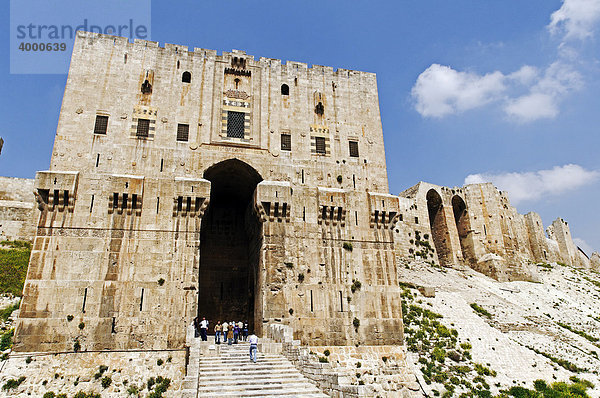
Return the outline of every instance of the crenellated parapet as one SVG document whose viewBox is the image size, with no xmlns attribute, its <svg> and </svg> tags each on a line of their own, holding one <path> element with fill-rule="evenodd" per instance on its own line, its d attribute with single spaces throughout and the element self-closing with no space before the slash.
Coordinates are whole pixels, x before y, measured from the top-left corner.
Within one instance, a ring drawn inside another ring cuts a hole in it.
<svg viewBox="0 0 600 398">
<path fill-rule="evenodd" d="M 210 181 L 203 179 L 196 179 L 180 177 L 176 177 L 175 182 L 173 204 L 173 217 L 183 216 L 196 217 L 201 218 L 209 204 L 210 200 L 210 191 L 211 185 Z"/>
<path fill-rule="evenodd" d="M 318 224 L 332 225 L 334 226 L 339 225 L 343 228 L 345 226 L 347 209 L 346 196 L 347 194 L 345 190 L 333 188 L 326 188 L 318 187 Z"/>
</svg>

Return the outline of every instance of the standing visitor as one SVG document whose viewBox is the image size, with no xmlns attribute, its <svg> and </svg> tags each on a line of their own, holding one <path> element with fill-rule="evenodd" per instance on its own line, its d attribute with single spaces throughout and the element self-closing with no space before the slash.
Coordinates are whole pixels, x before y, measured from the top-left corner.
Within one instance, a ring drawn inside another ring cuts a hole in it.
<svg viewBox="0 0 600 398">
<path fill-rule="evenodd" d="M 237 344 L 238 342 L 238 337 L 240 333 L 240 331 L 236 322 L 232 322 L 234 323 L 233 334 L 234 332 L 234 344 Z"/>
<path fill-rule="evenodd" d="M 207 341 L 207 333 L 209 322 L 203 317 L 201 322 L 200 323 L 200 329 L 202 340 L 203 341 Z"/>
<path fill-rule="evenodd" d="M 254 334 L 253 334 L 249 337 L 250 349 L 249 353 L 250 355 L 250 360 L 252 360 L 255 364 L 257 360 L 257 351 L 258 337 Z"/>
<path fill-rule="evenodd" d="M 243 341 L 247 341 L 248 335 L 248 325 L 247 320 L 243 325 Z"/>
<path fill-rule="evenodd" d="M 227 334 L 227 337 L 228 345 L 232 345 L 233 339 L 233 328 L 230 324 Z"/>
<path fill-rule="evenodd" d="M 214 328 L 215 336 L 215 344 L 220 344 L 220 338 L 222 330 L 222 326 L 220 322 L 219 320 Z"/>
</svg>

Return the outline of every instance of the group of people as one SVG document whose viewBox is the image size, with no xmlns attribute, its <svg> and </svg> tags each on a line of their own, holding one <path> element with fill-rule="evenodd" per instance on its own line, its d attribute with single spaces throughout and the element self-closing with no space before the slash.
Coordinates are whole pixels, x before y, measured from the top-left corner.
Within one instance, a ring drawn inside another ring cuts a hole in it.
<svg viewBox="0 0 600 398">
<path fill-rule="evenodd" d="M 253 334 L 249 336 L 248 323 L 246 322 L 222 322 L 218 321 L 214 328 L 215 336 L 215 344 L 221 344 L 221 336 L 223 336 L 223 343 L 227 342 L 229 345 L 236 344 L 240 341 L 248 341 L 250 344 L 250 360 L 256 363 L 257 355 L 258 337 Z M 198 316 L 194 318 L 193 324 L 195 331 L 195 337 L 201 337 L 202 341 L 207 341 L 207 334 L 210 322 L 203 317 L 201 321 Z"/>
<path fill-rule="evenodd" d="M 221 336 L 223 336 L 223 342 L 227 342 L 229 345 L 238 343 L 238 340 L 247 341 L 248 337 L 248 323 L 239 321 L 240 322 L 231 321 L 233 322 L 222 322 L 218 321 L 214 328 L 215 336 L 215 344 L 221 344 Z"/>
</svg>

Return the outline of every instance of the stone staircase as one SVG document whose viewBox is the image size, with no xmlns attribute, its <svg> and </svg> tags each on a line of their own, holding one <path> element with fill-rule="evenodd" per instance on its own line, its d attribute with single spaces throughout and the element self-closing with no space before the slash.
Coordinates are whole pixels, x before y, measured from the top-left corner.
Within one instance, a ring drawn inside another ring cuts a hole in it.
<svg viewBox="0 0 600 398">
<path fill-rule="evenodd" d="M 190 360 L 182 394 L 183 398 L 218 397 L 319 397 L 328 397 L 294 368 L 293 364 L 282 355 L 258 353 L 258 358 L 256 363 L 251 362 L 249 358 L 249 344 L 242 342 L 230 346 L 226 345 L 212 346 L 206 342 L 194 341 L 190 348 Z"/>
</svg>

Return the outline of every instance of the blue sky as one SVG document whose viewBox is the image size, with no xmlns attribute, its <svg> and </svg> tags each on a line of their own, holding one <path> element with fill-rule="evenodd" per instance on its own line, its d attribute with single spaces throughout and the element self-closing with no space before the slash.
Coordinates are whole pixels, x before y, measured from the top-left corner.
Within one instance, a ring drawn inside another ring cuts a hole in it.
<svg viewBox="0 0 600 398">
<path fill-rule="evenodd" d="M 491 181 L 508 193 L 520 212 L 538 211 L 546 226 L 559 216 L 568 221 L 573 235 L 589 256 L 591 249 L 600 250 L 600 212 L 596 209 L 600 192 L 600 162 L 597 152 L 600 147 L 600 71 L 599 52 L 600 0 L 455 1 L 282 1 L 151 1 L 151 40 L 226 51 L 239 48 L 248 54 L 377 73 L 391 194 L 396 194 L 422 180 L 446 186 L 459 186 L 467 182 Z M 32 178 L 37 170 L 47 169 L 67 74 L 10 74 L 10 60 L 7 54 L 0 64 L 0 76 L 4 93 L 0 98 L 0 135 L 6 140 L 0 159 L 0 175 Z M 0 51 L 9 54 L 10 18 L 8 2 L 2 2 Z M 58 5 L 55 12 L 68 21 L 69 14 Z"/>
</svg>

